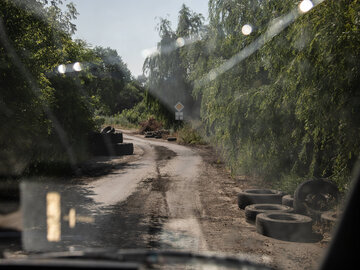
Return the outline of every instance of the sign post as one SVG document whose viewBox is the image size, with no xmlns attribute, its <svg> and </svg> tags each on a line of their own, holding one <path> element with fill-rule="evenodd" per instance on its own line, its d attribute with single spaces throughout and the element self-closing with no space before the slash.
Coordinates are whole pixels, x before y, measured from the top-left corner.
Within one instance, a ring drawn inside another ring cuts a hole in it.
<svg viewBox="0 0 360 270">
<path fill-rule="evenodd" d="M 177 111 L 176 113 L 175 111 L 175 120 L 183 120 L 183 114 L 182 110 L 184 109 L 184 105 L 180 102 L 179 102 L 174 106 Z"/>
</svg>

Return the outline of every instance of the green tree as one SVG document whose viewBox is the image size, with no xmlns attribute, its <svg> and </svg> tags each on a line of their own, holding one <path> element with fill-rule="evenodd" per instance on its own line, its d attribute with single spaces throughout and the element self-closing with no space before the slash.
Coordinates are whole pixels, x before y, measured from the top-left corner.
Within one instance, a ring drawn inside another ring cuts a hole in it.
<svg viewBox="0 0 360 270">
<path fill-rule="evenodd" d="M 148 74 L 148 81 L 149 95 L 147 95 L 147 102 L 167 126 L 172 126 L 176 125 L 173 106 L 179 101 L 185 106 L 184 117 L 188 119 L 193 115 L 194 105 L 194 101 L 192 97 L 192 87 L 188 78 L 189 70 L 186 62 L 182 60 L 182 55 L 186 55 L 185 48 L 182 48 L 188 40 L 195 38 L 201 29 L 203 19 L 202 15 L 191 12 L 189 8 L 183 5 L 179 13 L 179 22 L 176 32 L 172 30 L 170 22 L 166 19 L 160 19 L 158 26 L 159 35 L 161 39 L 157 46 L 158 53 L 150 56 L 145 60 L 144 67 L 144 72 Z"/>
</svg>

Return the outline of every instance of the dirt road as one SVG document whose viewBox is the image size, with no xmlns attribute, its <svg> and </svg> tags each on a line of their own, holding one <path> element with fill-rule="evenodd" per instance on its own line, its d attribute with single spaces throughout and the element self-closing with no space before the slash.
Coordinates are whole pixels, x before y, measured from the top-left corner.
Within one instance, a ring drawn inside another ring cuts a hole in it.
<svg viewBox="0 0 360 270">
<path fill-rule="evenodd" d="M 147 139 L 128 134 L 124 136 L 126 141 L 134 143 L 136 159 L 100 178 L 91 179 L 87 187 L 91 192 L 91 197 L 104 214 L 97 225 L 102 231 L 99 241 L 107 244 L 111 243 L 120 248 L 166 248 L 205 251 L 224 252 L 237 255 L 244 254 L 276 268 L 287 269 L 313 269 L 317 265 L 326 245 L 325 241 L 314 243 L 295 243 L 282 241 L 262 236 L 256 233 L 255 226 L 247 223 L 244 217 L 244 212 L 237 207 L 236 196 L 241 189 L 256 185 L 245 178 L 241 179 L 230 178 L 223 164 L 219 164 L 212 150 L 208 147 L 191 148 L 157 139 Z"/>
</svg>

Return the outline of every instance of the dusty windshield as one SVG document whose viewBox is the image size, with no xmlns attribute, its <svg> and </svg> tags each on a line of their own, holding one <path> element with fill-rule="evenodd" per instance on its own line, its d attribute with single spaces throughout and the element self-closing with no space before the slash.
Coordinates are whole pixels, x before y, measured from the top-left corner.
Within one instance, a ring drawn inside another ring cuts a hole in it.
<svg viewBox="0 0 360 270">
<path fill-rule="evenodd" d="M 360 5 L 358 1 L 333 0 L 217 0 L 177 1 L 0 0 L 0 253 L 25 254 L 98 248 L 162 250 L 181 250 L 239 255 L 274 268 L 315 269 L 331 240 L 334 226 L 341 215 L 341 206 L 350 186 L 352 172 L 360 151 L 359 122 Z"/>
</svg>

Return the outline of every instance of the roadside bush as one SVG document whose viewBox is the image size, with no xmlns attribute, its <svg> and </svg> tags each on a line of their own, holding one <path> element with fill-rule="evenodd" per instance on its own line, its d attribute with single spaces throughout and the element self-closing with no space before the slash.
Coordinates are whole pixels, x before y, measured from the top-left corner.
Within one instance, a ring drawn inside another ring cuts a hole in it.
<svg viewBox="0 0 360 270">
<path fill-rule="evenodd" d="M 126 117 L 122 114 L 114 114 L 116 115 L 108 116 L 97 116 L 98 122 L 101 123 L 100 127 L 97 129 L 101 129 L 102 126 L 112 126 L 116 128 L 134 128 L 137 126 L 134 124 L 130 123 Z"/>
<path fill-rule="evenodd" d="M 140 123 L 140 133 L 143 134 L 148 131 L 156 131 L 161 129 L 162 128 L 162 124 L 155 119 L 156 118 L 150 117 L 149 119 L 145 121 Z"/>
<path fill-rule="evenodd" d="M 139 125 L 140 123 L 145 121 L 151 117 L 153 117 L 150 110 L 148 106 L 146 105 L 145 100 L 143 100 L 137 104 L 132 108 L 130 109 L 126 109 L 122 111 L 121 116 L 127 119 L 127 121 L 133 124 Z"/>
<path fill-rule="evenodd" d="M 191 145 L 198 144 L 202 145 L 207 143 L 199 133 L 198 131 L 192 128 L 191 128 L 189 124 L 185 124 L 182 128 L 179 129 L 177 134 L 178 142 L 181 144 L 189 144 Z"/>
<path fill-rule="evenodd" d="M 298 185 L 308 179 L 309 178 L 303 178 L 298 176 L 294 174 L 290 174 L 288 175 L 284 175 L 276 181 L 272 181 L 272 188 L 278 190 L 280 190 L 286 193 L 286 194 L 290 194 L 293 195 Z"/>
</svg>

